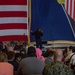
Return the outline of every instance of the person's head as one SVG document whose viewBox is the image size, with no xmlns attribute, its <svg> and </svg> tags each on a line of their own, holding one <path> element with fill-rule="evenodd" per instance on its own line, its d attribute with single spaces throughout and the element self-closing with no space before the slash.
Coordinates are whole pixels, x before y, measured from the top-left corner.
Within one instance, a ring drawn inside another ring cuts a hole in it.
<svg viewBox="0 0 75 75">
<path fill-rule="evenodd" d="M 36 51 L 35 47 L 31 46 L 29 47 L 28 48 L 27 55 L 30 57 L 36 57 Z"/>
<path fill-rule="evenodd" d="M 26 54 L 26 50 L 21 50 L 20 53 L 22 54 Z"/>
<path fill-rule="evenodd" d="M 49 51 L 48 56 L 49 57 L 53 58 L 54 56 L 54 51 Z"/>
<path fill-rule="evenodd" d="M 73 52 L 73 46 L 68 46 L 70 47 L 66 47 L 65 49 L 67 53 L 67 55 Z"/>
<path fill-rule="evenodd" d="M 70 51 L 73 50 L 73 46 L 69 46 L 69 49 Z"/>
<path fill-rule="evenodd" d="M 49 47 L 47 48 L 47 52 L 52 51 L 52 49 L 53 48 Z"/>
<path fill-rule="evenodd" d="M 7 62 L 8 61 L 8 57 L 6 53 L 0 52 L 0 62 Z"/>
<path fill-rule="evenodd" d="M 41 31 L 39 27 L 35 30 L 37 31 Z"/>
<path fill-rule="evenodd" d="M 8 59 L 9 60 L 14 60 L 15 56 L 15 52 L 11 51 L 9 51 L 8 53 L 7 51 Z"/>
<path fill-rule="evenodd" d="M 54 52 L 54 61 L 62 61 L 63 53 L 61 49 L 56 49 Z"/>
<path fill-rule="evenodd" d="M 0 50 L 3 50 L 3 44 L 4 43 L 0 42 Z"/>
<path fill-rule="evenodd" d="M 69 46 L 69 52 L 72 53 L 73 51 L 73 46 Z"/>
<path fill-rule="evenodd" d="M 24 50 L 23 45 L 19 45 L 19 50 L 23 50 L 23 48 Z"/>
<path fill-rule="evenodd" d="M 49 56 L 49 52 L 52 51 L 52 48 L 50 47 L 49 46 L 44 54 L 44 57 L 48 57 Z"/>
<path fill-rule="evenodd" d="M 14 51 L 14 47 L 10 46 L 7 47 L 7 52 L 12 51 Z"/>
</svg>

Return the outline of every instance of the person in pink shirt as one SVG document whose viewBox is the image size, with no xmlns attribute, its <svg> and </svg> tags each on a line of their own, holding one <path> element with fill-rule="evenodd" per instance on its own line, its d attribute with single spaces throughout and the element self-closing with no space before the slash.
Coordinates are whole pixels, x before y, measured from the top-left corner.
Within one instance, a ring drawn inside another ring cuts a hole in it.
<svg viewBox="0 0 75 75">
<path fill-rule="evenodd" d="M 41 60 L 45 61 L 45 59 L 42 55 L 42 50 L 40 48 L 36 48 L 36 54 L 37 58 L 41 59 Z"/>
<path fill-rule="evenodd" d="M 7 62 L 8 61 L 7 56 L 7 54 L 2 52 L 0 52 L 0 75 L 13 75 L 14 71 L 13 69 L 14 69 L 12 65 Z"/>
</svg>

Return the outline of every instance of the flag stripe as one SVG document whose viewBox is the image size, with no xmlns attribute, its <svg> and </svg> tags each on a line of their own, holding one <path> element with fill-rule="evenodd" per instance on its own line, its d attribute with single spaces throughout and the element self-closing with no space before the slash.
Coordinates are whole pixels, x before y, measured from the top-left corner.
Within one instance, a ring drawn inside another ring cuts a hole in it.
<svg viewBox="0 0 75 75">
<path fill-rule="evenodd" d="M 7 29 L 27 29 L 27 24 L 23 23 L 11 23 L 9 24 L 0 24 L 0 30 Z"/>
<path fill-rule="evenodd" d="M 4 18 L 0 18 L 0 24 L 11 23 L 28 23 L 27 18 L 23 17 L 6 17 Z"/>
<path fill-rule="evenodd" d="M 1 0 L 0 3 L 0 41 L 7 41 L 18 40 L 22 40 L 27 41 L 28 39 L 28 2 L 27 1 L 29 0 Z"/>
<path fill-rule="evenodd" d="M 1 0 L 0 3 L 0 5 L 27 5 L 27 0 Z"/>
<path fill-rule="evenodd" d="M 71 17 L 73 18 L 74 14 L 73 16 L 74 11 L 74 7 L 73 9 L 74 5 L 74 0 L 72 2 L 72 13 Z"/>
<path fill-rule="evenodd" d="M 6 11 L 28 11 L 28 7 L 25 5 L 0 5 L 0 12 L 3 11 L 1 12 Z"/>
<path fill-rule="evenodd" d="M 68 13 L 68 0 L 65 0 L 65 8 Z"/>
<path fill-rule="evenodd" d="M 0 41 L 12 41 L 16 40 L 21 41 L 19 40 L 23 41 L 27 41 L 28 39 L 27 35 L 22 36 L 24 35 L 13 35 L 11 36 L 0 36 Z"/>
<path fill-rule="evenodd" d="M 23 29 L 9 29 L 5 30 L 0 30 L 0 36 L 4 36 L 7 35 L 5 36 L 10 35 L 27 35 L 27 30 Z"/>
<path fill-rule="evenodd" d="M 71 17 L 71 18 L 75 20 L 75 0 L 65 0 L 65 8 L 67 12 Z"/>
<path fill-rule="evenodd" d="M 72 0 L 70 2 L 70 15 L 72 15 Z"/>
<path fill-rule="evenodd" d="M 20 17 L 27 17 L 27 12 L 18 11 L 20 12 L 12 11 L 13 12 L 9 11 L 11 12 L 0 12 L 0 17 L 12 17 L 10 16 L 15 17 L 19 17 L 20 14 Z"/>
<path fill-rule="evenodd" d="M 71 10 L 70 5 L 70 0 L 69 0 L 68 5 L 69 9 L 68 10 L 69 15 L 70 13 L 70 8 Z"/>
<path fill-rule="evenodd" d="M 73 12 L 74 17 L 73 17 L 75 21 L 75 0 L 74 1 L 74 14 Z"/>
</svg>

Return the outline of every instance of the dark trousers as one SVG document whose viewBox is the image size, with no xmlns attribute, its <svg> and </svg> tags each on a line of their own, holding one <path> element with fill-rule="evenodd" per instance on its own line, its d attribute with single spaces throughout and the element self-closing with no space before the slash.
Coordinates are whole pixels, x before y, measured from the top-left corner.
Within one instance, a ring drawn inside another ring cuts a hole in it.
<svg viewBox="0 0 75 75">
<path fill-rule="evenodd" d="M 41 39 L 36 39 L 36 47 L 42 49 L 42 43 Z"/>
</svg>

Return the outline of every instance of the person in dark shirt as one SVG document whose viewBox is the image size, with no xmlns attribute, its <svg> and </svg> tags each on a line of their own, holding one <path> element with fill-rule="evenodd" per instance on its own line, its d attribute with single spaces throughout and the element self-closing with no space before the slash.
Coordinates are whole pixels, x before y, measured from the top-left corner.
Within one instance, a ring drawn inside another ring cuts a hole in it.
<svg viewBox="0 0 75 75">
<path fill-rule="evenodd" d="M 43 33 L 40 29 L 39 27 L 37 30 L 33 32 L 32 30 L 31 33 L 33 35 L 35 35 L 36 45 L 36 47 L 41 49 L 42 47 L 42 43 L 41 36 L 43 36 Z"/>
<path fill-rule="evenodd" d="M 14 68 L 14 71 L 17 71 L 18 69 L 18 67 L 19 63 L 13 59 L 15 59 L 15 53 L 12 51 L 10 51 L 7 53 L 8 57 L 8 63 L 12 64 Z"/>
</svg>

